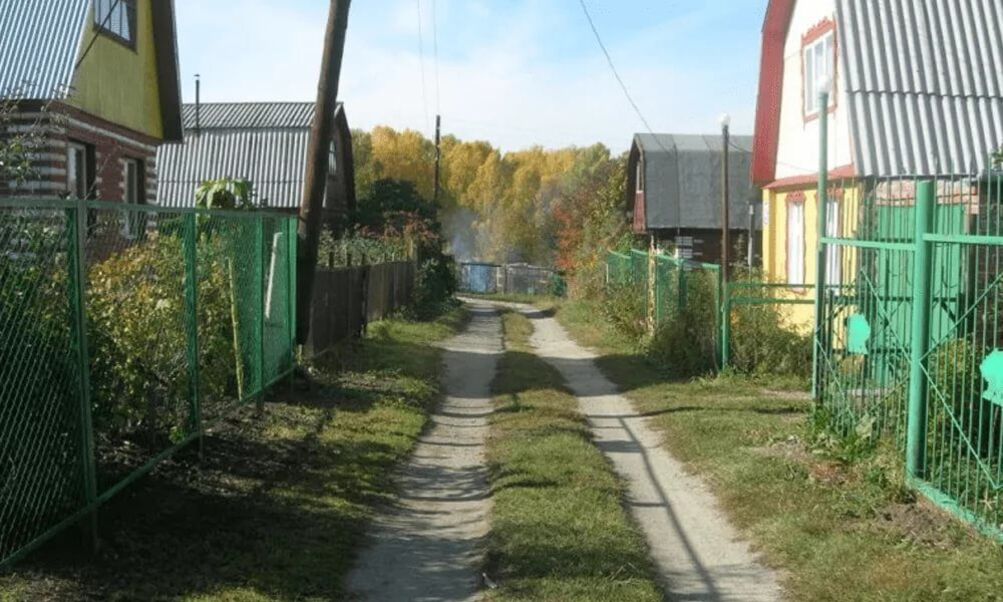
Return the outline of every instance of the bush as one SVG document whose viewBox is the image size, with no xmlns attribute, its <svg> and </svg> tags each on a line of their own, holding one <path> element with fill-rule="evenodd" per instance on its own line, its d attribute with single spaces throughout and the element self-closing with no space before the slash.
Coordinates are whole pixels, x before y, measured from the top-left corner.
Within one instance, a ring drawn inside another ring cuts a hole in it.
<svg viewBox="0 0 1003 602">
<path fill-rule="evenodd" d="M 647 297 L 643 287 L 629 282 L 611 282 L 607 287 L 603 297 L 602 310 L 604 317 L 620 331 L 626 335 L 639 341 L 648 334 L 647 323 Z"/>
<path fill-rule="evenodd" d="M 149 432 L 170 433 L 175 440 L 187 433 L 189 391 L 187 322 L 184 289 L 184 263 L 181 240 L 177 237 L 152 235 L 148 240 L 124 250 L 93 266 L 89 272 L 87 295 L 91 350 L 95 430 L 106 435 L 141 430 Z M 224 397 L 232 390 L 234 363 L 229 277 L 225 269 L 225 245 L 221 238 L 206 239 L 200 245 L 198 316 L 200 381 L 203 398 L 214 399 Z"/>
<path fill-rule="evenodd" d="M 712 372 L 718 367 L 717 298 L 716 274 L 703 271 L 691 271 L 686 274 L 687 285 L 685 302 L 680 306 L 678 291 L 663 301 L 666 306 L 662 308 L 663 318 L 647 347 L 648 355 L 672 374 L 679 377 L 692 377 L 705 375 Z"/>
<path fill-rule="evenodd" d="M 783 304 L 735 305 L 732 309 L 730 368 L 749 375 L 768 375 L 775 376 L 786 375 L 810 379 L 813 362 L 813 335 L 796 332 L 786 324 L 783 314 Z M 767 301 L 776 299 L 776 289 L 764 287 L 742 289 L 741 296 L 757 298 Z M 753 282 L 746 277 L 745 282 Z"/>
<path fill-rule="evenodd" d="M 421 320 L 426 320 L 436 317 L 454 306 L 455 302 L 454 296 L 458 286 L 456 275 L 455 263 L 452 258 L 445 256 L 440 256 L 427 260 L 421 264 L 418 269 L 412 301 L 409 311 L 412 317 Z"/>
</svg>

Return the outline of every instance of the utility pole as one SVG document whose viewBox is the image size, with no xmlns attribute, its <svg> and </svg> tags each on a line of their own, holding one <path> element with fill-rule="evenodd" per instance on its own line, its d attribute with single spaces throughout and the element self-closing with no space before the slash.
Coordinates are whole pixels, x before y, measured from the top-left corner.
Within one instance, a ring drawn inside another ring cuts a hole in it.
<svg viewBox="0 0 1003 602">
<path fill-rule="evenodd" d="M 729 167 L 730 127 L 731 117 L 726 114 L 721 117 L 723 151 L 722 162 L 722 248 L 721 265 L 724 282 L 728 281 L 730 263 L 729 259 L 730 249 L 730 198 Z"/>
<path fill-rule="evenodd" d="M 304 190 L 299 213 L 298 235 L 299 245 L 297 272 L 298 278 L 297 305 L 297 339 L 300 344 L 305 344 L 309 334 L 315 270 L 317 260 L 328 165 L 328 156 L 339 85 L 351 0 L 331 0 L 317 93 L 316 106 L 309 142 Z"/>
<path fill-rule="evenodd" d="M 814 315 L 812 389 L 812 396 L 815 401 L 821 401 L 822 389 L 822 345 L 826 342 L 822 340 L 823 316 L 825 309 L 827 253 L 827 246 L 823 241 L 827 234 L 828 182 L 829 174 L 829 147 L 828 143 L 829 125 L 829 101 L 833 84 L 830 77 L 819 82 L 819 164 L 818 185 L 816 197 L 817 211 L 817 243 Z"/>
<path fill-rule="evenodd" d="M 437 208 L 440 196 L 441 176 L 441 115 L 436 115 L 435 147 L 435 161 L 434 184 L 434 203 Z"/>
</svg>

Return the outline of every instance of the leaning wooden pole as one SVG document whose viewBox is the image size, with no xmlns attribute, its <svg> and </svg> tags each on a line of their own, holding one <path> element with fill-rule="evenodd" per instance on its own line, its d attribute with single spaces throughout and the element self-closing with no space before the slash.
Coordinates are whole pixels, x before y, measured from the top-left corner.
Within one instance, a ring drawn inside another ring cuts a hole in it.
<svg viewBox="0 0 1003 602">
<path fill-rule="evenodd" d="M 323 208 L 327 179 L 328 154 L 337 102 L 339 83 L 345 45 L 350 4 L 350 0 L 331 0 L 318 86 L 315 115 L 312 126 L 308 150 L 304 190 L 299 213 L 298 235 L 299 243 L 297 267 L 298 284 L 297 297 L 297 342 L 305 345 L 309 335 L 315 268 L 318 258 Z"/>
</svg>

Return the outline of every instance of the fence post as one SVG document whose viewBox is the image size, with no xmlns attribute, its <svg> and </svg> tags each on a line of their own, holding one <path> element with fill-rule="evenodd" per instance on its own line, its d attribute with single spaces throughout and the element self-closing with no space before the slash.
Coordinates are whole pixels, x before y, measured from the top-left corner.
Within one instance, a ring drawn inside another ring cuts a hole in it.
<svg viewBox="0 0 1003 602">
<path fill-rule="evenodd" d="M 731 325 L 731 312 L 732 308 L 731 295 L 731 286 L 729 281 L 723 281 L 721 312 L 721 362 L 722 370 L 728 369 L 730 363 Z"/>
<path fill-rule="evenodd" d="M 828 121 L 829 91 L 824 91 L 818 96 L 821 108 L 819 122 L 820 132 L 819 173 L 816 197 L 817 215 L 817 243 L 814 316 L 812 380 L 812 398 L 818 402 L 821 397 L 821 391 L 819 386 L 822 349 L 822 333 L 824 306 L 824 297 L 826 289 L 827 246 L 823 241 L 827 234 L 828 178 L 829 155 L 828 150 Z"/>
<path fill-rule="evenodd" d="M 255 367 L 258 387 L 257 398 L 257 409 L 261 412 L 264 407 L 265 386 L 264 353 L 264 341 L 266 330 L 265 319 L 265 298 L 266 294 L 265 263 L 266 259 L 265 255 L 264 216 L 259 213 L 255 217 L 254 258 L 255 282 L 258 287 L 257 328 L 256 362 Z"/>
<path fill-rule="evenodd" d="M 685 268 L 685 260 L 679 260 L 677 263 L 677 269 L 679 270 L 678 287 L 678 292 L 679 300 L 678 307 L 681 312 L 685 310 L 688 300 L 688 281 Z"/>
<path fill-rule="evenodd" d="M 91 412 L 91 388 L 89 376 L 90 365 L 86 313 L 86 233 L 87 211 L 85 201 L 79 201 L 74 208 L 67 210 L 69 291 L 72 345 L 77 362 L 79 410 L 80 414 L 81 458 L 84 496 L 87 507 L 94 505 L 97 497 L 97 484 L 93 424 Z M 89 535 L 93 549 L 97 550 L 97 515 L 95 507 L 87 516 Z"/>
<path fill-rule="evenodd" d="M 923 478 L 926 470 L 927 408 L 926 404 L 927 380 L 925 366 L 930 344 L 930 288 L 932 272 L 932 244 L 925 240 L 925 235 L 932 231 L 936 194 L 935 184 L 931 181 L 923 181 L 917 186 L 915 220 L 915 247 L 913 285 L 909 399 L 908 404 L 907 465 L 908 475 L 913 478 Z"/>
<path fill-rule="evenodd" d="M 296 319 L 297 269 L 297 245 L 298 241 L 296 220 L 289 218 L 286 222 L 287 230 L 288 254 L 288 322 L 290 374 L 290 385 L 294 384 L 296 365 Z"/>
<path fill-rule="evenodd" d="M 198 308 L 197 299 L 198 295 L 197 256 L 197 228 L 196 215 L 192 213 L 184 214 L 183 236 L 185 271 L 185 306 L 187 337 L 187 358 L 189 382 L 189 428 L 198 435 L 198 450 L 200 461 L 203 457 L 204 449 L 204 435 L 201 412 L 198 327 Z"/>
</svg>

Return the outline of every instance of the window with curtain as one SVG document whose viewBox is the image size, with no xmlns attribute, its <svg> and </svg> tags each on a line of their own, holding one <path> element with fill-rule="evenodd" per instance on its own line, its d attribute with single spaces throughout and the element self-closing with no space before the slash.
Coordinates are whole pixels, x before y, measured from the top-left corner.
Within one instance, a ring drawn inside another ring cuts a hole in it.
<svg viewBox="0 0 1003 602">
<path fill-rule="evenodd" d="M 96 27 L 101 31 L 130 45 L 135 45 L 136 15 L 136 0 L 95 0 L 95 5 L 94 19 Z"/>
<path fill-rule="evenodd" d="M 788 204 L 787 221 L 787 280 L 789 285 L 793 287 L 800 287 L 804 285 L 805 277 L 805 215 L 803 202 L 792 202 Z"/>
</svg>

